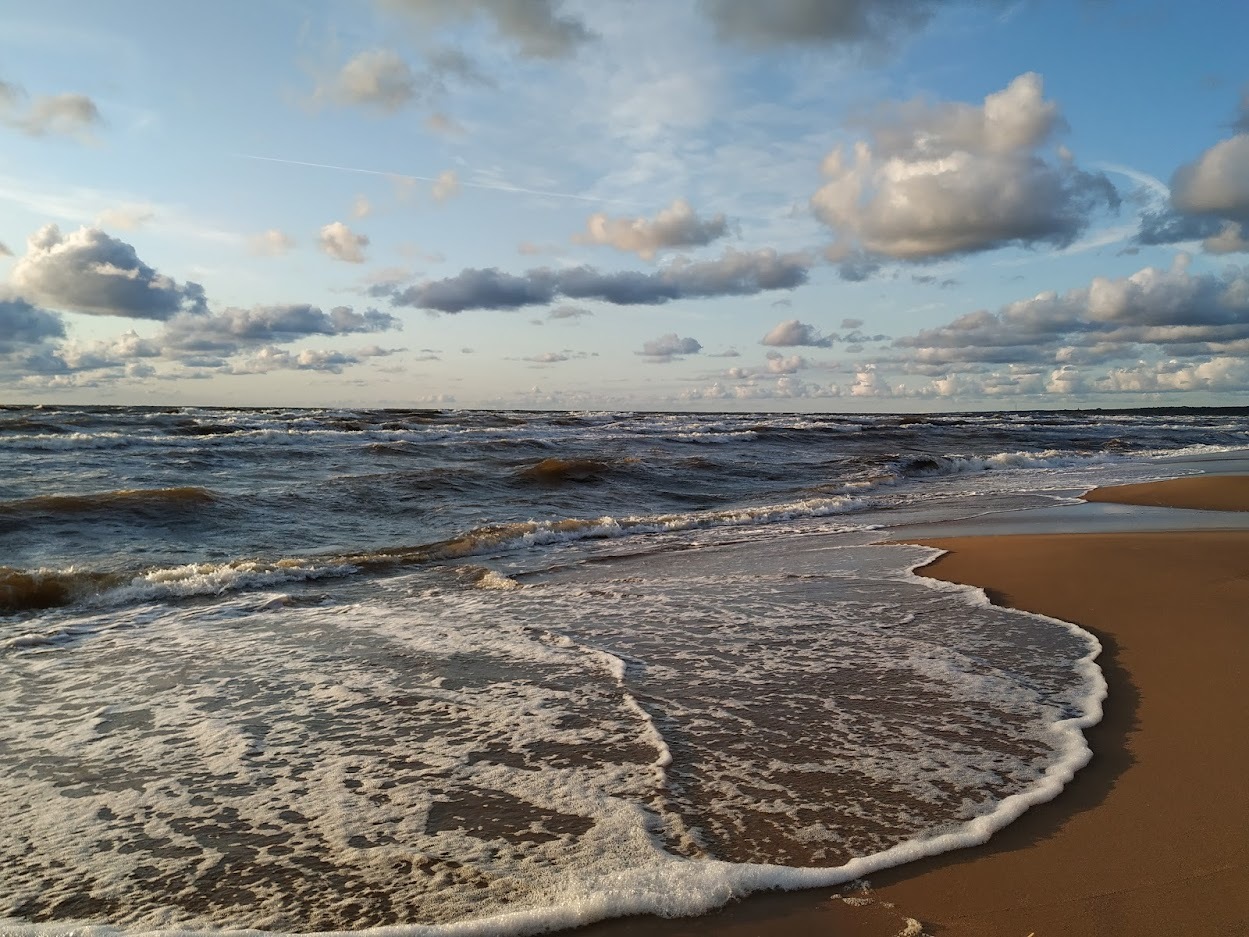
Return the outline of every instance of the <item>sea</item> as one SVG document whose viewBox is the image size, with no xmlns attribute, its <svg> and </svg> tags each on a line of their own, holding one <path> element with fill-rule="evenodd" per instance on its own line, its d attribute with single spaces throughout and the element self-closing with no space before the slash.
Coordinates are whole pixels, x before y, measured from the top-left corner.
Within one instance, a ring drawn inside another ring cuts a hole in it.
<svg viewBox="0 0 1249 937">
<path fill-rule="evenodd" d="M 947 525 L 1075 509 L 1087 488 L 1171 476 L 1193 460 L 1249 449 L 1249 408 L 902 415 L 0 406 L 0 933 L 11 935 L 251 934 L 524 935 L 630 914 L 697 915 L 757 890 L 838 886 L 912 859 L 983 841 L 1033 804 L 1053 798 L 1090 756 L 1081 731 L 1099 719 L 1105 693 L 1095 637 L 1073 624 L 991 605 L 981 591 L 915 575 L 939 551 L 890 541 Z"/>
</svg>

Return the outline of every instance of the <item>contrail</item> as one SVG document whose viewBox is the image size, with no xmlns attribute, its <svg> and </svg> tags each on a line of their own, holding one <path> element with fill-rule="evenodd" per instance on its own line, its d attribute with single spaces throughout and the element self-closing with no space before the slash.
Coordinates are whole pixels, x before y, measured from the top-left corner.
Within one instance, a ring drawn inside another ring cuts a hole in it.
<svg viewBox="0 0 1249 937">
<path fill-rule="evenodd" d="M 437 178 L 410 174 L 328 164 L 240 153 L 235 157 L 244 159 L 351 173 L 428 182 L 438 182 Z M 629 204 L 623 201 L 563 192 L 533 189 L 497 183 L 472 182 L 460 180 L 458 184 L 464 187 L 546 197 L 551 197 L 598 203 Z"/>
</svg>

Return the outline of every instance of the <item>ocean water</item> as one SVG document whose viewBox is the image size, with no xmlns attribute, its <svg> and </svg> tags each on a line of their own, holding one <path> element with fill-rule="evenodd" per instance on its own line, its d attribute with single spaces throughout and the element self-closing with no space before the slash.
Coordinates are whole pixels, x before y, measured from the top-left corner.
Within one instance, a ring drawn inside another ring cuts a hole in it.
<svg viewBox="0 0 1249 937">
<path fill-rule="evenodd" d="M 388 934 L 524 934 L 630 913 L 695 914 L 757 889 L 836 885 L 919 856 L 982 841 L 1032 804 L 1053 797 L 1089 756 L 1080 730 L 1098 720 L 1104 691 L 1093 637 L 1070 624 L 989 606 L 979 592 L 913 576 L 936 551 L 885 543 L 895 527 L 1070 504 L 1087 487 L 1173 475 L 1158 459 L 1249 449 L 1249 410 L 996 413 L 918 416 L 0 407 L 0 932 L 8 934 L 379 931 Z"/>
</svg>

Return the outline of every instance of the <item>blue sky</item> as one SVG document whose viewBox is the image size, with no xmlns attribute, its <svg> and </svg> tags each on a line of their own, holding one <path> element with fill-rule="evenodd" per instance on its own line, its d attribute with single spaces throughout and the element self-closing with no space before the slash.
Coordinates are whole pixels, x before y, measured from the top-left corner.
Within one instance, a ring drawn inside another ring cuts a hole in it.
<svg viewBox="0 0 1249 937">
<path fill-rule="evenodd" d="M 215 5 L 65 2 L 5 5 L 0 35 L 0 401 L 43 402 L 706 409 L 905 410 L 1246 403 L 1249 389 L 1249 130 L 1249 7 L 1221 2 L 841 0 L 597 0 L 358 0 L 333 4 L 276 0 Z"/>
</svg>

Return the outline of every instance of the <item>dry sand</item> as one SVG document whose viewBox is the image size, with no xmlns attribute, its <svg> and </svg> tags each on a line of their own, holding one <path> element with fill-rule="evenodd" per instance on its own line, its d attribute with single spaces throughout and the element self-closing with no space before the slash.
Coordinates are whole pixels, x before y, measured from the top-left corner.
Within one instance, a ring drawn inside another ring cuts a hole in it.
<svg viewBox="0 0 1249 937">
<path fill-rule="evenodd" d="M 634 918 L 589 928 L 596 934 L 842 935 L 846 937 L 894 937 L 911 916 L 933 937 L 1166 937 L 1249 934 L 1249 750 L 1244 741 L 1249 705 L 1249 530 L 967 537 L 924 542 L 951 551 L 923 570 L 924 575 L 984 587 L 995 602 L 1076 622 L 1097 635 L 1105 649 L 1099 661 L 1110 686 L 1103 721 L 1086 734 L 1095 756 L 1055 801 L 1034 808 L 983 846 L 939 856 L 872 876 L 874 904 L 850 908 L 828 892 L 756 896 L 704 918 L 680 921 Z M 1090 499 L 1211 509 L 1249 510 L 1249 476 L 1205 476 L 1097 491 Z"/>
</svg>

